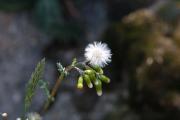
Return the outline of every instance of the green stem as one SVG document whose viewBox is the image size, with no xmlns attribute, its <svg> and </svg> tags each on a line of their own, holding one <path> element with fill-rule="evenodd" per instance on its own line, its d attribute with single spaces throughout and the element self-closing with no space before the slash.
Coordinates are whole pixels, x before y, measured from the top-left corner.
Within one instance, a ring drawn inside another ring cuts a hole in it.
<svg viewBox="0 0 180 120">
<path fill-rule="evenodd" d="M 54 98 L 57 94 L 58 90 L 63 79 L 66 77 L 65 72 L 68 72 L 74 68 L 74 66 L 70 66 L 66 67 L 65 71 L 61 73 L 61 74 L 57 80 L 53 88 L 52 87 L 51 96 L 52 97 L 48 98 L 48 99 L 43 106 L 43 108 L 41 112 L 41 113 L 45 113 L 49 108 L 52 103 L 53 102 L 51 98 Z"/>
</svg>

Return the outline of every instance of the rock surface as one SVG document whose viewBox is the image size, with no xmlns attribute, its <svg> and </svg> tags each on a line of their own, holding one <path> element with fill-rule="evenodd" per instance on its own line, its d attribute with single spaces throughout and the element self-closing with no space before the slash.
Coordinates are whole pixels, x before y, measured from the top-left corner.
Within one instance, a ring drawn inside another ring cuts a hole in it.
<svg viewBox="0 0 180 120">
<path fill-rule="evenodd" d="M 11 120 L 12 119 L 21 115 L 23 106 L 23 96 L 25 89 L 25 85 L 30 77 L 31 73 L 33 70 L 37 62 L 42 58 L 41 53 L 43 47 L 48 43 L 48 39 L 47 36 L 42 34 L 30 23 L 29 18 L 26 13 L 8 13 L 0 12 L 0 67 L 0 77 L 1 75 L 0 82 L 1 80 L 0 89 L 0 97 L 1 95 L 0 104 L 0 112 L 7 112 L 9 115 Z"/>
</svg>

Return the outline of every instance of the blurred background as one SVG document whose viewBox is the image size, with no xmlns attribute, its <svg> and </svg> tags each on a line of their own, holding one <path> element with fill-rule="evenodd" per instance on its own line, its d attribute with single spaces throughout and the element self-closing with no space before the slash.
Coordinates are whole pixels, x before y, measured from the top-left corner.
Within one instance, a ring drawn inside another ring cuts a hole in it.
<svg viewBox="0 0 180 120">
<path fill-rule="evenodd" d="M 107 85 L 103 84 L 103 97 L 98 97 L 94 89 L 85 89 L 80 91 L 76 89 L 76 83 L 77 73 L 75 73 L 62 82 L 56 102 L 48 112 L 43 116 L 44 120 L 180 120 L 180 0 L 0 0 L 0 94 L 0 112 L 8 112 L 10 120 L 13 120 L 21 115 L 23 110 L 23 100 L 26 84 L 37 63 L 41 58 L 46 57 L 46 69 L 44 79 L 48 81 L 51 87 L 53 85 L 58 75 L 56 66 L 56 62 L 60 62 L 64 65 L 69 65 L 75 56 L 79 60 L 83 60 L 84 49 L 88 43 L 95 41 L 102 41 L 107 43 L 112 50 L 113 56 L 111 64 L 105 68 L 105 72 L 111 79 L 111 84 Z M 38 111 L 42 104 L 45 96 L 40 88 L 33 101 L 32 111 Z"/>
</svg>

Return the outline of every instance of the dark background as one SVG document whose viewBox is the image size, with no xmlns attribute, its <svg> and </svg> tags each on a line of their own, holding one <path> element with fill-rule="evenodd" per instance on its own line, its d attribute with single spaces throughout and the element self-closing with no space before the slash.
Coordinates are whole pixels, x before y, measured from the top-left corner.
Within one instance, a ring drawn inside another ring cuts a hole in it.
<svg viewBox="0 0 180 120">
<path fill-rule="evenodd" d="M 58 76 L 56 66 L 56 62 L 60 61 L 64 65 L 69 65 L 75 56 L 79 60 L 83 60 L 84 49 L 88 43 L 95 41 L 102 41 L 107 43 L 112 50 L 113 55 L 111 64 L 105 68 L 105 72 L 111 79 L 111 84 L 107 85 L 103 85 L 103 97 L 98 97 L 94 89 L 85 89 L 81 91 L 76 89 L 76 84 L 77 74 L 75 73 L 62 82 L 56 101 L 50 110 L 43 116 L 44 120 L 180 120 L 180 0 L 0 0 L 0 93 L 0 112 L 8 112 L 9 118 L 13 120 L 21 115 L 23 110 L 23 100 L 26 84 L 35 66 L 40 59 L 46 57 L 46 64 L 45 79 L 52 86 Z M 38 89 L 37 94 L 34 99 L 32 104 L 31 111 L 38 111 L 44 100 L 45 96 L 42 90 Z"/>
</svg>

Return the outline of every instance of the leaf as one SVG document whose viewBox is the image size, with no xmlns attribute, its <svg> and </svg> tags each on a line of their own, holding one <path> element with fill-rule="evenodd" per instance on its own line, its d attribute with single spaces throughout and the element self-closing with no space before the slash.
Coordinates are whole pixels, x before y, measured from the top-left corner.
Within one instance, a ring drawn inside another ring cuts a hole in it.
<svg viewBox="0 0 180 120">
<path fill-rule="evenodd" d="M 72 63 L 71 66 L 75 66 L 77 62 L 77 60 L 78 59 L 74 58 Z"/>
<path fill-rule="evenodd" d="M 36 89 L 38 85 L 38 83 L 42 78 L 44 70 L 45 64 L 45 59 L 42 59 L 37 65 L 34 72 L 33 72 L 29 81 L 27 85 L 25 97 L 24 105 L 25 113 L 28 111 L 32 102 L 33 97 L 35 93 Z"/>
<path fill-rule="evenodd" d="M 58 71 L 60 72 L 60 73 L 64 71 L 65 69 L 59 61 L 57 64 Z"/>
<path fill-rule="evenodd" d="M 52 101 L 54 101 L 54 97 L 53 99 L 50 93 L 48 85 L 49 85 L 48 82 L 44 81 L 45 80 L 40 80 L 39 83 L 40 88 L 44 90 L 45 93 L 49 100 L 50 99 Z"/>
</svg>

